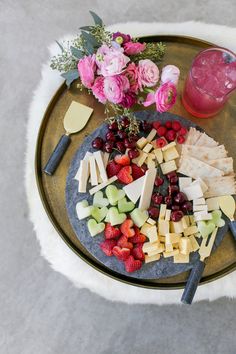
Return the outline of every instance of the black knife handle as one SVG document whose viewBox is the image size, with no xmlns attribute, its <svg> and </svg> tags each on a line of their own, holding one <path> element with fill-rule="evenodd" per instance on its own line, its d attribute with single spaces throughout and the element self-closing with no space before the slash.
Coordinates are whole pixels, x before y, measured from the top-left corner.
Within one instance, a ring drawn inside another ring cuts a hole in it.
<svg viewBox="0 0 236 354">
<path fill-rule="evenodd" d="M 186 285 L 181 299 L 181 302 L 185 304 L 191 304 L 193 299 L 200 280 L 202 276 L 205 267 L 205 263 L 200 260 L 198 260 L 195 264 L 191 271 Z"/>
<path fill-rule="evenodd" d="M 236 241 L 236 221 L 230 221 L 229 223 L 229 227 Z"/>
<path fill-rule="evenodd" d="M 54 173 L 62 158 L 69 145 L 70 145 L 71 139 L 69 135 L 63 135 L 60 139 L 58 143 L 50 157 L 46 165 L 43 170 L 45 173 L 51 176 Z"/>
</svg>

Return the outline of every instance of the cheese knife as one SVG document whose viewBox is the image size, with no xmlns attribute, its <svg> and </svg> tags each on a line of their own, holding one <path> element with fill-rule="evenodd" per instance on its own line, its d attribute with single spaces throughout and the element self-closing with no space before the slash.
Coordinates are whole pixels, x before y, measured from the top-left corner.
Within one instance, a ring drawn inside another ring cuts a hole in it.
<svg viewBox="0 0 236 354">
<path fill-rule="evenodd" d="M 60 139 L 43 170 L 47 174 L 51 176 L 55 171 L 59 164 L 71 141 L 70 135 L 76 133 L 80 131 L 84 128 L 88 121 L 93 111 L 93 109 L 89 107 L 75 101 L 72 101 L 64 117 L 63 123 L 66 134 L 62 135 Z"/>
<path fill-rule="evenodd" d="M 234 218 L 235 208 L 236 208 L 234 199 L 231 195 L 227 195 L 225 196 L 221 196 L 217 198 L 219 205 L 219 206 L 222 211 L 229 219 L 229 227 L 236 241 L 236 222 Z"/>
<path fill-rule="evenodd" d="M 194 265 L 191 271 L 181 299 L 181 302 L 185 304 L 191 304 L 197 289 L 199 283 L 203 273 L 205 267 L 205 263 L 204 260 L 208 257 L 210 256 L 215 240 L 218 228 L 217 226 L 212 233 L 212 234 L 207 237 L 203 239 L 199 250 L 200 258 Z"/>
</svg>

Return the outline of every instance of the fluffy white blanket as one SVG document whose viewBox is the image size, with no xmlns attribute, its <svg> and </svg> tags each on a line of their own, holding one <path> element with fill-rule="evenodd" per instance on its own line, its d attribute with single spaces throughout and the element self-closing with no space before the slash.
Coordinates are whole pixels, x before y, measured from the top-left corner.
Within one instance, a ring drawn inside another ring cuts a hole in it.
<svg viewBox="0 0 236 354">
<path fill-rule="evenodd" d="M 84 262 L 70 250 L 58 235 L 49 220 L 44 210 L 38 194 L 34 173 L 34 160 L 36 140 L 40 124 L 45 110 L 50 99 L 62 81 L 58 73 L 51 70 L 48 62 L 42 66 L 42 77 L 34 93 L 29 112 L 29 118 L 27 128 L 27 139 L 25 173 L 25 185 L 28 199 L 30 215 L 30 219 L 33 223 L 35 232 L 41 248 L 41 253 L 48 261 L 53 269 L 63 274 L 72 281 L 75 286 L 79 288 L 87 288 L 109 300 L 114 301 L 122 301 L 128 303 L 146 303 L 161 304 L 180 303 L 180 298 L 183 290 L 174 290 L 170 291 L 162 290 L 150 290 L 127 285 L 106 276 L 95 270 Z M 135 36 L 141 35 L 160 34 L 180 34 L 192 36 L 207 40 L 235 51 L 236 47 L 235 39 L 236 37 L 236 28 L 196 22 L 172 23 L 143 23 L 136 22 L 132 23 L 120 23 L 109 27 L 110 30 L 121 31 L 131 34 Z M 235 297 L 236 293 L 236 272 L 222 278 L 206 285 L 200 286 L 195 297 L 195 301 L 206 299 L 211 300 L 224 296 Z M 58 52 L 58 47 L 54 44 L 49 47 L 50 57 Z M 63 39 L 71 38 L 71 36 L 67 36 Z"/>
</svg>

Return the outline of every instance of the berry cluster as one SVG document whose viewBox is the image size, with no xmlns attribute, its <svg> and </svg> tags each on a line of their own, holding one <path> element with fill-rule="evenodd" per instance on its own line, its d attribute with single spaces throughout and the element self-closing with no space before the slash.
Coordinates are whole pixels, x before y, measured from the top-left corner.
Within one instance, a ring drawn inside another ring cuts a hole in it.
<svg viewBox="0 0 236 354">
<path fill-rule="evenodd" d="M 156 129 L 157 133 L 159 137 L 157 138 L 156 143 L 157 147 L 161 148 L 173 141 L 177 140 L 177 143 L 182 144 L 185 142 L 185 137 L 188 131 L 186 128 L 181 125 L 179 121 L 166 121 L 164 125 L 162 125 L 159 121 L 155 121 L 154 123 L 153 121 L 153 128 Z"/>
</svg>

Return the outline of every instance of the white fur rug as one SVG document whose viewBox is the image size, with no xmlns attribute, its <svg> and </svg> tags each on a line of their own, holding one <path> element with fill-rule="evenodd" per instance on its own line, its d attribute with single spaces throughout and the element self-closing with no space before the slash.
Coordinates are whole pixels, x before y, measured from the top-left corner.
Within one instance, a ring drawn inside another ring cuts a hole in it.
<svg viewBox="0 0 236 354">
<path fill-rule="evenodd" d="M 58 235 L 51 224 L 43 208 L 37 189 L 34 173 L 34 160 L 36 140 L 40 124 L 45 110 L 52 96 L 59 86 L 62 81 L 58 73 L 51 70 L 48 62 L 42 66 L 42 77 L 40 82 L 34 93 L 33 100 L 30 105 L 27 132 L 27 140 L 25 174 L 25 185 L 28 199 L 30 215 L 30 219 L 33 223 L 36 236 L 40 244 L 42 256 L 46 258 L 54 270 L 60 272 L 73 282 L 74 285 L 79 288 L 86 288 L 112 301 L 120 301 L 128 303 L 146 303 L 161 304 L 180 303 L 182 290 L 150 290 L 127 285 L 106 276 L 95 270 L 84 262 L 70 250 Z M 114 25 L 108 28 L 115 31 L 119 30 L 131 34 L 135 36 L 153 34 L 180 34 L 192 36 L 207 40 L 235 51 L 236 49 L 236 28 L 231 28 L 224 26 L 204 24 L 198 22 L 170 23 L 136 23 L 123 23 Z M 223 296 L 236 297 L 236 272 L 222 278 L 206 285 L 200 286 L 195 297 L 195 301 L 206 300 L 206 299 L 211 301 Z M 49 48 L 50 56 L 58 52 L 58 47 L 54 44 Z M 65 39 L 71 38 L 71 36 L 66 36 Z"/>
</svg>

